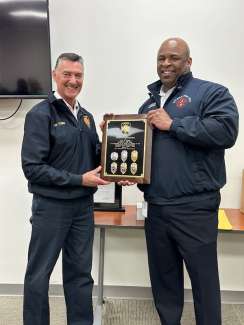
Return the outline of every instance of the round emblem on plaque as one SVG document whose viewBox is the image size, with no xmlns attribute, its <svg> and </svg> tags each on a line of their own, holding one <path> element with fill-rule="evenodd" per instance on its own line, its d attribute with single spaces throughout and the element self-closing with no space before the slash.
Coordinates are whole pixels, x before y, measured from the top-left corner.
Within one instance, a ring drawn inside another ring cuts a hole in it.
<svg viewBox="0 0 244 325">
<path fill-rule="evenodd" d="M 118 153 L 116 152 L 112 152 L 110 156 L 112 161 L 116 161 L 118 158 Z"/>
<path fill-rule="evenodd" d="M 127 170 L 127 165 L 124 161 L 120 166 L 120 170 L 122 174 L 125 174 Z"/>
<path fill-rule="evenodd" d="M 124 162 L 127 160 L 128 154 L 127 150 L 122 150 L 121 153 L 121 160 Z"/>
<path fill-rule="evenodd" d="M 138 158 L 138 151 L 137 150 L 133 150 L 131 153 L 131 160 L 134 162 L 136 162 Z"/>
<path fill-rule="evenodd" d="M 135 175 L 137 171 L 137 164 L 136 163 L 132 163 L 130 167 L 130 170 L 133 175 Z"/>
<path fill-rule="evenodd" d="M 115 174 L 117 170 L 117 164 L 118 163 L 114 162 L 111 164 L 111 168 L 110 166 L 112 174 Z"/>
</svg>

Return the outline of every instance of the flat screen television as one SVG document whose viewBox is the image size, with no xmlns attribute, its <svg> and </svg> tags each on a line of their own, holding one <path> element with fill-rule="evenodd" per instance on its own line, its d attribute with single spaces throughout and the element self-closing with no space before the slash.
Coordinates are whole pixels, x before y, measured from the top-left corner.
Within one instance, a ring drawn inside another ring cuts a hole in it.
<svg viewBox="0 0 244 325">
<path fill-rule="evenodd" d="M 50 92 L 52 87 L 51 74 L 50 42 L 49 27 L 48 0 L 0 0 L 0 98 L 46 98 Z"/>
</svg>

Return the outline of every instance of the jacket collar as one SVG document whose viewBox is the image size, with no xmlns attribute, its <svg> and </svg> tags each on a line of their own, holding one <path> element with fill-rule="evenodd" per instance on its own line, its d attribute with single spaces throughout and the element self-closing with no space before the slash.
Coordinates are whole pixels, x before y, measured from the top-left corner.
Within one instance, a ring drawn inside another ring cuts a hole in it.
<svg viewBox="0 0 244 325">
<path fill-rule="evenodd" d="M 53 104 L 57 110 L 58 109 L 65 112 L 65 110 L 66 112 L 68 107 L 67 106 L 63 100 L 62 98 L 58 99 L 54 96 L 54 92 L 53 91 L 50 95 L 49 93 L 48 99 L 52 106 Z M 78 102 L 79 108 L 79 110 L 78 114 L 80 112 L 81 114 L 85 114 L 85 111 L 83 107 L 82 109 L 82 107 Z"/>
<path fill-rule="evenodd" d="M 178 79 L 176 85 L 176 89 L 181 89 L 188 81 L 189 80 L 193 78 L 192 73 L 193 72 L 188 72 L 188 73 L 181 75 Z M 157 80 L 157 81 L 149 85 L 148 85 L 147 89 L 148 88 L 151 94 L 155 95 L 159 95 L 159 94 L 162 84 L 161 80 Z"/>
<path fill-rule="evenodd" d="M 57 110 L 60 110 L 64 112 L 67 112 L 67 108 L 68 108 L 64 101 L 61 98 L 59 99 L 54 96 L 54 92 L 53 92 L 49 94 L 48 99 L 48 100 L 52 106 L 53 105 Z M 81 106 L 79 102 L 78 101 L 79 108 L 78 115 L 76 116 L 80 117 L 82 115 L 90 115 L 90 113 Z"/>
<path fill-rule="evenodd" d="M 58 99 L 54 96 L 54 92 L 53 92 L 49 94 L 48 99 L 51 104 L 55 106 L 55 108 L 60 108 L 62 110 L 66 110 L 67 108 L 63 100 L 62 99 Z"/>
</svg>

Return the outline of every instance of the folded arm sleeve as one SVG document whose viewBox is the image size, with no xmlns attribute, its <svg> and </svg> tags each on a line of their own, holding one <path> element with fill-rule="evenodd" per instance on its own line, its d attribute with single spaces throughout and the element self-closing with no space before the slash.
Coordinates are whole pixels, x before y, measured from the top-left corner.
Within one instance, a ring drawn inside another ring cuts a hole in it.
<svg viewBox="0 0 244 325">
<path fill-rule="evenodd" d="M 238 133 L 238 111 L 234 100 L 227 89 L 223 87 L 219 87 L 214 90 L 208 92 L 202 104 L 201 112 L 199 115 L 187 116 L 181 119 L 177 118 L 173 119 L 170 131 L 176 138 L 185 143 L 208 148 L 225 149 L 233 146 L 236 140 Z"/>
<path fill-rule="evenodd" d="M 24 134 L 21 154 L 23 171 L 26 177 L 30 182 L 46 186 L 81 186 L 81 175 L 73 174 L 66 171 L 54 168 L 48 164 L 48 159 L 50 151 L 50 121 L 49 116 L 41 112 L 29 112 L 26 117 L 24 129 Z"/>
</svg>

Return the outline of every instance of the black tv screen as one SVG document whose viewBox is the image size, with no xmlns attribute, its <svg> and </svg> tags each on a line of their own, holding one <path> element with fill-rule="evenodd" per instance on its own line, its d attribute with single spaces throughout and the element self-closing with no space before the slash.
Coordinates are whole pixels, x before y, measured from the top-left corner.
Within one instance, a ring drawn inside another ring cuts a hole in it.
<svg viewBox="0 0 244 325">
<path fill-rule="evenodd" d="M 49 27 L 48 0 L 0 0 L 0 98 L 45 98 L 51 92 L 51 70 L 50 47 Z"/>
</svg>

